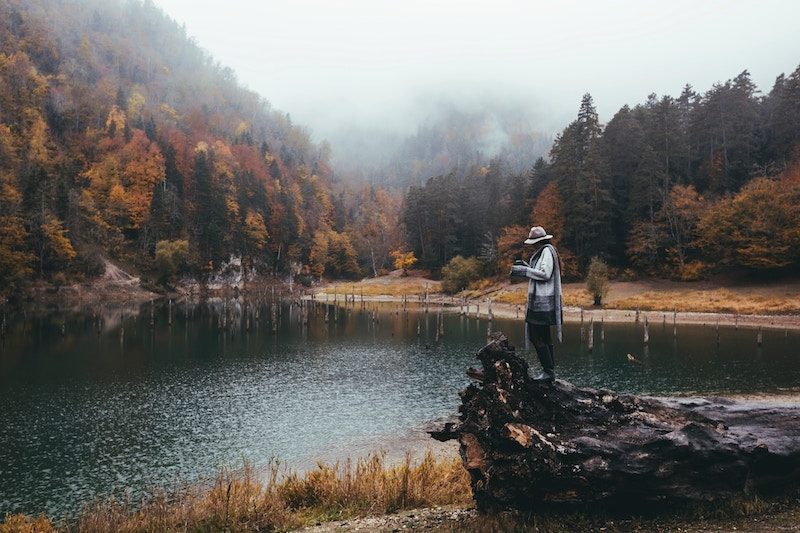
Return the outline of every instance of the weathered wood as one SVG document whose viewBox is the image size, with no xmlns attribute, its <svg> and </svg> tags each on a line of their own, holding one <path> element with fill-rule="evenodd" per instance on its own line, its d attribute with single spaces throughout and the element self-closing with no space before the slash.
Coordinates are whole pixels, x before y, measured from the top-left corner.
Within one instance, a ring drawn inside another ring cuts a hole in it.
<svg viewBox="0 0 800 533">
<path fill-rule="evenodd" d="M 470 474 L 477 508 L 482 511 L 513 509 L 528 511 L 550 502 L 623 504 L 628 509 L 637 502 L 709 500 L 754 491 L 777 490 L 800 481 L 800 406 L 792 403 L 782 407 L 755 402 L 749 404 L 723 399 L 660 399 L 617 394 L 612 391 L 580 388 L 559 379 L 551 386 L 538 384 L 529 377 L 528 362 L 517 356 L 504 335 L 496 333 L 492 341 L 477 353 L 483 369 L 470 369 L 467 374 L 480 383 L 470 385 L 462 392 L 459 422 L 446 424 L 442 430 L 430 433 L 437 440 L 459 439 L 463 461 Z"/>
</svg>

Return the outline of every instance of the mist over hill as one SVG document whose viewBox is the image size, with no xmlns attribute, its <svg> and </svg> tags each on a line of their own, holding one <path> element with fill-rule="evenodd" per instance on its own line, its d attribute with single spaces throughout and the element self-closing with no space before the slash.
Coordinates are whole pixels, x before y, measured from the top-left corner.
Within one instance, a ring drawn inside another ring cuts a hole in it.
<svg viewBox="0 0 800 533">
<path fill-rule="evenodd" d="M 548 134 L 545 125 L 521 102 L 505 102 L 493 100 L 459 101 L 443 97 L 419 103 L 415 114 L 424 114 L 417 125 L 413 127 L 388 124 L 359 127 L 349 126 L 328 137 L 332 148 L 331 163 L 337 175 L 355 180 L 402 188 L 423 183 L 429 177 L 452 172 L 463 176 L 472 169 L 487 165 L 496 157 L 502 161 L 504 173 L 524 174 L 532 167 L 536 159 L 546 154 L 552 144 L 552 135 Z"/>
</svg>

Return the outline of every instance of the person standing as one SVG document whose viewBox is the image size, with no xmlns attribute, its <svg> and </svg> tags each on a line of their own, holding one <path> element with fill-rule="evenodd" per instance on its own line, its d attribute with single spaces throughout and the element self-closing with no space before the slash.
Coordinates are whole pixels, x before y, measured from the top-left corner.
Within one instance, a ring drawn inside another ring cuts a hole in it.
<svg viewBox="0 0 800 533">
<path fill-rule="evenodd" d="M 562 340 L 562 292 L 559 259 L 557 251 L 551 243 L 553 236 L 549 234 L 540 226 L 534 226 L 523 244 L 534 246 L 538 245 L 529 261 L 517 260 L 512 267 L 511 275 L 529 278 L 526 319 L 528 338 L 534 346 L 543 370 L 534 380 L 545 383 L 552 383 L 555 379 L 554 345 L 551 332 L 551 326 L 555 325 L 559 342 Z"/>
</svg>

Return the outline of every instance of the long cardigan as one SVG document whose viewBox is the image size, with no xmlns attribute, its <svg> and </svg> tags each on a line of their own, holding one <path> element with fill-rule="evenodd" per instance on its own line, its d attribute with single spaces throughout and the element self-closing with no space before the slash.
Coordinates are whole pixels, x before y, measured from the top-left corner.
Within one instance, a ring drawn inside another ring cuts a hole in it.
<svg viewBox="0 0 800 533">
<path fill-rule="evenodd" d="M 520 267 L 520 273 L 529 278 L 528 293 L 528 302 L 526 316 L 526 322 L 538 325 L 556 325 L 558 340 L 562 340 L 563 307 L 560 268 L 557 251 L 551 244 L 546 244 L 531 257 L 527 267 Z"/>
</svg>

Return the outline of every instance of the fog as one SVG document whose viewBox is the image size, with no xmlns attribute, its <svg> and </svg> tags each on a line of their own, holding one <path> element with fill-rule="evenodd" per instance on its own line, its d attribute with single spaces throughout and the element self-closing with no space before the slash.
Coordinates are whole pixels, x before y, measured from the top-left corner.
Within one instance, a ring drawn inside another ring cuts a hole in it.
<svg viewBox="0 0 800 533">
<path fill-rule="evenodd" d="M 500 0 L 348 0 L 273 0 L 265 1 L 155 0 L 169 15 L 185 25 L 187 33 L 223 64 L 232 67 L 242 83 L 311 129 L 315 140 L 330 139 L 336 160 L 356 155 L 379 161 L 387 155 L 379 149 L 414 134 L 422 124 L 433 122 L 443 108 L 502 117 L 515 113 L 534 130 L 550 137 L 562 129 L 575 114 L 582 93 L 592 92 L 602 121 L 608 120 L 621 105 L 641 103 L 650 93 L 678 95 L 687 82 L 702 92 L 748 68 L 758 86 L 766 93 L 779 73 L 792 71 L 800 61 L 800 39 L 797 32 L 800 1 L 668 1 L 543 2 Z"/>
</svg>

